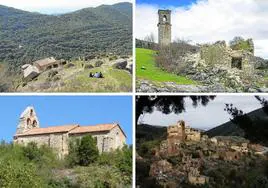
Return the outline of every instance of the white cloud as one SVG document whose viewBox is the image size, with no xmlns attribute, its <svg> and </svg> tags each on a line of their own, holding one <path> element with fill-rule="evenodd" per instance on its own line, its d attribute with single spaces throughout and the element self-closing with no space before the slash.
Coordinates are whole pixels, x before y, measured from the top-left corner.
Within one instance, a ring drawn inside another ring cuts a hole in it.
<svg viewBox="0 0 268 188">
<path fill-rule="evenodd" d="M 268 1 L 264 0 L 199 0 L 197 3 L 187 7 L 171 7 L 172 13 L 172 38 L 173 40 L 178 38 L 187 40 L 191 40 L 196 43 L 213 42 L 220 40 L 230 41 L 235 36 L 241 36 L 245 38 L 253 38 L 256 48 L 256 55 L 266 58 L 268 58 Z M 157 11 L 160 7 L 156 5 L 152 5 L 138 4 L 136 10 L 136 37 L 142 39 L 148 34 L 153 33 L 157 37 L 157 28 L 158 18 Z"/>
<path fill-rule="evenodd" d="M 61 13 L 63 12 L 77 10 L 82 8 L 91 7 L 95 7 L 100 5 L 105 4 L 109 5 L 121 2 L 132 2 L 132 0 L 22 0 L 24 1 L 18 0 L 0 0 L 0 5 L 3 5 L 12 7 L 23 10 L 30 11 L 35 11 L 45 13 Z"/>
</svg>

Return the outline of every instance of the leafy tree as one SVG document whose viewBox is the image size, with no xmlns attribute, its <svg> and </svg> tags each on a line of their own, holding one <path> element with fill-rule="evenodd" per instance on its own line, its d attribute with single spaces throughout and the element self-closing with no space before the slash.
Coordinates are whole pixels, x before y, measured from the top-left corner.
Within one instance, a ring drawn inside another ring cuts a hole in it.
<svg viewBox="0 0 268 188">
<path fill-rule="evenodd" d="M 236 125 L 240 127 L 244 131 L 245 135 L 245 137 L 253 142 L 261 143 L 265 145 L 268 145 L 267 139 L 268 139 L 267 119 L 268 111 L 268 101 L 264 98 L 259 97 L 261 96 L 255 96 L 255 97 L 260 103 L 263 106 L 262 109 L 266 116 L 261 118 L 255 115 L 252 115 L 246 114 L 241 110 L 240 110 L 232 104 L 225 104 L 225 108 L 224 110 L 231 116 L 230 120 Z"/>
<path fill-rule="evenodd" d="M 26 145 L 28 146 L 23 147 L 23 153 L 25 157 L 31 161 L 40 161 L 41 159 L 42 154 L 37 145 L 35 142 L 30 142 L 30 143 Z"/>
<path fill-rule="evenodd" d="M 117 149 L 114 151 L 109 152 L 105 152 L 100 155 L 98 159 L 98 164 L 100 165 L 104 165 L 116 167 L 121 173 L 122 175 L 121 174 L 122 181 L 126 184 L 131 184 L 132 178 L 132 149 L 133 148 L 126 145 L 121 149 Z"/>
<path fill-rule="evenodd" d="M 72 167 L 76 165 L 77 164 L 79 164 L 79 161 L 78 150 L 80 142 L 80 139 L 74 139 L 70 141 L 68 146 L 69 152 L 69 153 L 66 157 L 66 161 L 68 166 Z"/>
<path fill-rule="evenodd" d="M 78 164 L 84 166 L 86 166 L 96 161 L 99 155 L 99 151 L 98 151 L 96 139 L 95 139 L 90 135 L 88 135 L 83 137 L 82 136 L 81 141 L 79 138 L 77 139 L 72 140 L 69 144 L 69 155 L 68 155 L 66 160 L 67 160 L 69 166 L 73 166 Z"/>
<path fill-rule="evenodd" d="M 91 163 L 95 162 L 97 159 L 99 154 L 97 146 L 97 141 L 92 136 L 88 135 L 83 137 L 82 138 L 80 144 L 78 148 L 79 164 L 85 166 L 89 165 Z"/>
<path fill-rule="evenodd" d="M 124 179 L 124 182 L 128 184 L 131 184 L 132 176 L 132 149 L 133 148 L 126 145 L 121 149 L 117 149 L 115 153 L 116 153 L 116 167 L 120 170 L 123 175 Z"/>
<path fill-rule="evenodd" d="M 185 98 L 189 97 L 192 101 L 194 103 L 192 103 L 194 107 L 198 106 L 199 103 L 205 106 L 212 100 L 216 97 L 214 96 L 137 96 L 136 99 L 136 123 L 138 123 L 138 120 L 141 115 L 145 113 L 151 113 L 155 110 L 161 111 L 164 114 L 169 114 L 173 112 L 173 113 L 177 114 L 181 113 L 186 110 L 185 109 Z"/>
</svg>

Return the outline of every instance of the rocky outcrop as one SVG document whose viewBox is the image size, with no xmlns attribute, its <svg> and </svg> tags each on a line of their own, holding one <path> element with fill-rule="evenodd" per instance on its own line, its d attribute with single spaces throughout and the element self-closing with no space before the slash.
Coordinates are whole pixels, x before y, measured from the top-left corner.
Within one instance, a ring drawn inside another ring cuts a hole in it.
<svg viewBox="0 0 268 188">
<path fill-rule="evenodd" d="M 126 69 L 126 68 L 128 64 L 127 60 L 123 59 L 120 59 L 116 60 L 113 66 L 114 68 L 119 69 Z"/>
<path fill-rule="evenodd" d="M 136 87 L 137 92 L 151 93 L 160 92 L 169 92 L 174 93 L 179 92 L 183 93 L 184 92 L 190 92 L 194 93 L 203 92 L 235 92 L 235 90 L 229 88 L 225 88 L 222 84 L 218 83 L 215 83 L 211 85 L 180 85 L 173 82 L 162 82 L 160 86 L 153 83 L 149 81 L 145 80 L 139 80 L 137 83 Z"/>
</svg>

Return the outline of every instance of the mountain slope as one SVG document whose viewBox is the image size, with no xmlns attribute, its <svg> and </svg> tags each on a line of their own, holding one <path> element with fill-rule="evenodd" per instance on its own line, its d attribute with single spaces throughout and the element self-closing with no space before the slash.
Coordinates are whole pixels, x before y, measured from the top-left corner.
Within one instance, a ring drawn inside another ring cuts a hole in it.
<svg viewBox="0 0 268 188">
<path fill-rule="evenodd" d="M 210 137 L 217 136 L 240 136 L 244 137 L 248 134 L 248 139 L 254 142 L 261 143 L 268 146 L 268 115 L 264 112 L 262 108 L 255 110 L 247 114 L 250 118 L 252 121 L 253 132 L 246 132 L 241 128 L 237 125 L 230 121 L 223 124 L 207 131 L 208 132 L 204 132 Z"/>
<path fill-rule="evenodd" d="M 110 53 L 123 54 L 131 54 L 132 48 L 132 5 L 129 3 L 121 3 L 113 5 L 104 5 L 94 8 L 87 8 L 70 13 L 56 16 L 32 13 L 11 8 L 10 7 L 0 6 L 0 62 L 7 62 L 11 64 L 15 67 L 43 58 L 53 56 L 58 59 L 63 58 L 67 60 L 80 57 L 84 57 L 93 54 Z"/>
</svg>

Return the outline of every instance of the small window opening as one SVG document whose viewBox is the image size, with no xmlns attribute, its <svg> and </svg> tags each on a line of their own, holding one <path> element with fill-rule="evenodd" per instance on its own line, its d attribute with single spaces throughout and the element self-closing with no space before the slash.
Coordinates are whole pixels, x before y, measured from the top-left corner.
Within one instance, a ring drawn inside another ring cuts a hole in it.
<svg viewBox="0 0 268 188">
<path fill-rule="evenodd" d="M 167 16 L 165 14 L 163 17 L 163 21 L 164 23 L 167 22 Z"/>
<path fill-rule="evenodd" d="M 242 68 L 242 58 L 234 58 L 233 56 L 232 61 L 231 67 L 233 68 L 236 68 L 241 70 Z"/>
</svg>

